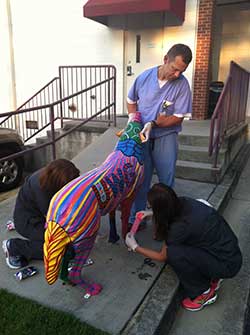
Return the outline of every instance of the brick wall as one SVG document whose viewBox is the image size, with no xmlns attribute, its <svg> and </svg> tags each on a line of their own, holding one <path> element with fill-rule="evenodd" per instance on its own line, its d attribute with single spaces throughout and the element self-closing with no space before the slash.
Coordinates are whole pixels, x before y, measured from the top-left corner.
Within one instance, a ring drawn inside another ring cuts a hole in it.
<svg viewBox="0 0 250 335">
<path fill-rule="evenodd" d="M 198 120 L 207 119 L 208 113 L 209 83 L 210 85 L 211 77 L 210 63 L 211 57 L 212 33 L 212 27 L 215 8 L 215 0 L 200 0 L 199 9 L 198 26 L 197 33 L 196 50 L 195 71 L 194 75 L 193 96 L 193 118 Z"/>
</svg>

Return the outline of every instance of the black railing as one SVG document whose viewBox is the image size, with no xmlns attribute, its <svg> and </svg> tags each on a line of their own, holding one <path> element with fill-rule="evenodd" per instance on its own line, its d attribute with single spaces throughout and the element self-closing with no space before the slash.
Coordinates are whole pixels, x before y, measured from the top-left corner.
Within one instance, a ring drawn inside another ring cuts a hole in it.
<svg viewBox="0 0 250 335">
<path fill-rule="evenodd" d="M 49 106 L 50 112 L 50 123 L 49 123 L 51 127 L 51 141 L 49 141 L 43 144 L 32 147 L 34 148 L 24 150 L 6 157 L 0 158 L 0 162 L 1 162 L 7 159 L 13 159 L 24 155 L 32 151 L 34 151 L 45 147 L 51 145 L 52 147 L 52 158 L 56 160 L 56 145 L 55 147 L 56 142 L 71 133 L 75 130 L 79 128 L 83 125 L 97 117 L 101 116 L 101 114 L 106 112 L 106 109 L 113 108 L 115 104 L 112 104 L 101 110 L 93 115 L 87 119 L 79 123 L 70 129 L 59 136 L 55 138 L 55 129 L 54 125 L 57 118 L 54 117 L 54 105 L 56 104 L 52 104 L 48 106 L 41 106 L 44 108 L 48 108 Z M 34 109 L 19 111 L 20 112 L 18 113 L 23 112 L 23 113 L 31 111 L 36 110 L 36 109 L 32 108 Z M 9 112 L 13 115 L 14 115 L 18 112 Z M 4 116 L 8 116 L 9 113 L 4 113 L 3 117 Z M 63 99 L 57 102 L 58 103 L 62 102 L 66 99 Z"/>
<path fill-rule="evenodd" d="M 58 78 L 54 79 L 35 95 L 31 98 L 17 110 L 7 113 L 0 114 L 0 117 L 7 117 L 0 125 L 7 123 L 16 118 L 20 119 L 22 123 L 26 125 L 26 130 L 22 133 L 27 134 L 27 124 L 34 128 L 28 130 L 34 132 L 26 136 L 25 140 L 26 142 L 45 129 L 50 127 L 51 133 L 51 140 L 43 144 L 34 147 L 0 159 L 1 162 L 7 159 L 13 159 L 23 155 L 31 151 L 37 150 L 50 145 L 52 146 L 52 158 L 56 159 L 56 142 L 70 133 L 79 128 L 90 120 L 101 121 L 116 126 L 116 69 L 112 66 L 90 66 L 92 69 L 105 67 L 108 72 L 108 77 L 99 77 L 96 83 L 93 81 L 87 81 L 86 87 L 77 92 L 72 93 L 74 89 L 79 89 L 80 86 L 73 87 L 67 86 L 68 88 L 65 94 L 70 94 L 55 101 L 41 105 L 24 108 L 27 104 L 34 103 L 34 99 L 38 99 L 39 94 L 45 94 L 43 89 L 48 89 L 54 80 L 57 82 Z M 55 126 L 58 121 L 63 125 L 63 120 L 79 120 L 78 124 L 58 137 L 55 136 Z M 87 109 L 86 106 L 86 100 L 88 96 L 90 98 L 95 92 L 95 104 L 91 108 L 91 103 L 87 102 Z M 64 76 L 60 71 L 61 77 L 59 90 L 62 96 L 64 81 Z M 69 68 L 73 71 L 75 67 L 60 67 L 65 70 Z M 78 103 L 84 99 L 85 104 Z M 77 69 L 84 68 L 90 68 L 78 66 Z M 47 93 L 46 95 L 47 99 L 51 96 Z M 36 115 L 36 120 L 32 119 Z M 91 83 L 93 85 L 87 86 Z"/>
<path fill-rule="evenodd" d="M 95 65 L 95 66 L 59 66 L 60 90 L 60 97 L 61 99 L 74 93 L 89 88 L 84 94 L 80 94 L 76 96 L 68 101 L 61 104 L 61 120 L 74 119 L 85 119 L 91 116 L 99 110 L 110 104 L 113 100 L 115 102 L 114 96 L 116 95 L 116 89 L 115 80 L 109 80 L 116 76 L 114 67 L 112 66 Z M 97 121 L 103 121 L 110 120 L 111 109 L 107 109 L 105 113 L 98 118 Z M 98 83 L 102 83 L 102 85 L 95 85 Z M 63 127 L 62 123 L 61 127 Z"/>
<path fill-rule="evenodd" d="M 226 136 L 227 136 L 234 130 L 240 127 L 246 121 L 246 109 L 248 97 L 248 93 L 250 74 L 249 72 L 242 68 L 237 64 L 231 60 L 229 74 L 226 82 L 218 101 L 211 120 L 210 132 L 209 154 L 211 157 L 214 153 L 214 162 L 213 166 L 216 167 L 220 148 L 221 147 Z"/>
<path fill-rule="evenodd" d="M 54 102 L 60 100 L 59 87 L 59 77 L 56 77 L 43 87 L 35 94 L 19 107 L 18 107 L 17 111 L 24 110 L 30 110 L 30 112 L 24 113 L 8 113 L 8 117 L 0 122 L 0 126 L 3 127 L 16 129 L 26 143 L 30 139 L 38 134 L 49 125 L 49 113 L 47 109 L 41 107 L 49 104 Z M 56 113 L 59 117 L 60 114 L 60 110 L 58 105 Z M 31 109 L 38 106 L 42 106 L 37 109 Z M 2 117 L 7 114 L 0 114 L 1 118 Z"/>
<path fill-rule="evenodd" d="M 46 85 L 21 106 L 17 109 L 18 113 L 15 112 L 10 113 L 0 114 L 1 118 L 8 114 L 8 117 L 1 122 L 0 126 L 10 128 L 16 128 L 26 143 L 50 126 L 50 105 L 54 105 L 54 119 L 58 122 L 53 126 L 62 128 L 65 120 L 75 120 L 84 121 L 90 118 L 96 121 L 108 122 L 116 125 L 116 70 L 114 66 L 110 65 L 91 65 L 89 66 L 59 66 L 59 77 L 55 78 Z M 103 109 L 103 113 L 98 112 Z M 25 113 L 19 113 L 21 111 L 25 111 Z"/>
</svg>

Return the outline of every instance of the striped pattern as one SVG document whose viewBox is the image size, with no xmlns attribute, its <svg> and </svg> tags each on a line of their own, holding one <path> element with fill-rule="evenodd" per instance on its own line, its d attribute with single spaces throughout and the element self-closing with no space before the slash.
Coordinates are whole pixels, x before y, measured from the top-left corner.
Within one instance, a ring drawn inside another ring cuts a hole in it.
<svg viewBox="0 0 250 335">
<path fill-rule="evenodd" d="M 50 221 L 45 232 L 44 254 L 44 258 L 45 270 L 47 282 L 51 285 L 56 281 L 58 277 L 59 267 L 60 263 L 65 251 L 65 246 L 71 241 L 68 235 L 63 229 L 63 228 L 54 222 Z"/>
<path fill-rule="evenodd" d="M 79 242 L 74 244 L 75 254 L 74 263 L 69 275 L 68 280 L 69 278 L 70 282 L 75 284 L 86 290 L 86 292 L 91 294 L 92 295 L 98 294 L 101 291 L 102 287 L 100 284 L 98 284 L 88 281 L 84 280 L 81 275 L 81 271 L 83 266 L 86 262 L 91 251 L 93 247 L 95 240 L 97 234 L 96 234 L 90 238 L 82 240 Z"/>
<path fill-rule="evenodd" d="M 67 243 L 72 242 L 76 253 L 75 264 L 71 271 L 69 276 L 71 281 L 85 288 L 89 286 L 82 279 L 80 275 L 82 266 L 86 260 L 93 246 L 95 237 L 100 225 L 100 217 L 114 210 L 119 204 L 132 197 L 142 182 L 143 174 L 143 152 L 139 133 L 141 129 L 140 118 L 140 114 L 136 112 L 135 119 L 128 126 L 121 137 L 115 149 L 107 158 L 102 165 L 82 175 L 69 183 L 54 196 L 51 201 L 47 216 L 48 225 L 46 231 L 44 249 L 44 258 L 47 282 L 51 283 L 56 280 L 61 258 L 59 252 L 62 256 L 64 252 L 61 247 L 64 243 L 64 249 Z M 61 236 L 62 242 L 58 244 L 57 234 Z M 56 230 L 56 226 L 61 227 Z"/>
</svg>

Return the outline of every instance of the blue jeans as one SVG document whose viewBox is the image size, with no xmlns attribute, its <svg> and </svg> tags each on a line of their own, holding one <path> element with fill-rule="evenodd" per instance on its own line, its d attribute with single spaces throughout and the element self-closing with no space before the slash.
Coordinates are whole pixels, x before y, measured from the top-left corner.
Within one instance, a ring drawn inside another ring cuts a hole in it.
<svg viewBox="0 0 250 335">
<path fill-rule="evenodd" d="M 154 139 L 149 141 L 144 144 L 144 152 L 145 156 L 144 165 L 144 180 L 142 185 L 137 194 L 131 210 L 129 221 L 130 223 L 134 222 L 136 212 L 146 209 L 147 198 L 147 194 L 150 188 L 154 169 L 155 168 L 157 176 L 159 181 L 173 188 L 174 184 L 175 171 L 178 149 L 178 145 L 177 141 L 178 135 L 177 133 L 171 133 L 171 134 Z"/>
</svg>

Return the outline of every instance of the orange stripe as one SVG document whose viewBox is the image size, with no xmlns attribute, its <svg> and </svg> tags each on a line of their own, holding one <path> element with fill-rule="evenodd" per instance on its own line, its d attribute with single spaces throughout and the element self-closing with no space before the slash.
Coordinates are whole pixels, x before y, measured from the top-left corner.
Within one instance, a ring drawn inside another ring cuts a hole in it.
<svg viewBox="0 0 250 335">
<path fill-rule="evenodd" d="M 96 214 L 97 209 L 98 205 L 97 202 L 95 203 L 93 203 L 89 210 L 89 213 L 91 213 L 91 215 L 88 215 L 86 220 L 84 224 L 79 227 L 79 229 L 74 233 L 76 234 L 71 235 L 71 241 L 73 241 L 83 233 L 89 225 L 93 219 L 93 218 Z M 93 232 L 93 233 L 97 231 L 99 227 L 99 225 L 97 225 L 96 230 L 94 227 Z"/>
</svg>

